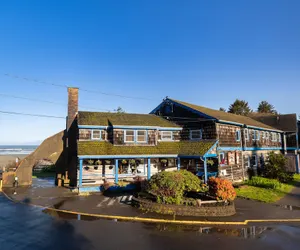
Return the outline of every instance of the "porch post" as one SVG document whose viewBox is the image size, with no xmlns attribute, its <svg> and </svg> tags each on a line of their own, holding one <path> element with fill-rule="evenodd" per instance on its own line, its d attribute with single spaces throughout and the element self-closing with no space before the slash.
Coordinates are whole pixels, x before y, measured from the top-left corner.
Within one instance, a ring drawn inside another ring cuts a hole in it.
<svg viewBox="0 0 300 250">
<path fill-rule="evenodd" d="M 147 179 L 149 180 L 151 177 L 151 160 L 149 157 L 148 159 L 147 174 Z"/>
<path fill-rule="evenodd" d="M 118 164 L 118 159 L 115 159 L 115 183 L 118 184 L 118 169 L 119 171 Z"/>
<path fill-rule="evenodd" d="M 82 187 L 82 183 L 83 169 L 83 159 L 80 159 L 79 162 L 79 185 L 78 186 L 79 188 Z"/>
<path fill-rule="evenodd" d="M 204 157 L 204 180 L 206 184 L 208 179 L 207 172 L 207 159 L 208 158 Z"/>
<path fill-rule="evenodd" d="M 177 169 L 179 172 L 180 168 L 180 157 L 178 157 L 177 160 Z"/>
</svg>

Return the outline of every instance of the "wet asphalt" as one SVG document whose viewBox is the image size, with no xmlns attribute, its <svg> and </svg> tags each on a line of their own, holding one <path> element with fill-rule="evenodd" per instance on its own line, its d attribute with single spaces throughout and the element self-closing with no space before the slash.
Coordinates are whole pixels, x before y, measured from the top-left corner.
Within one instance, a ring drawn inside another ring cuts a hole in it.
<svg viewBox="0 0 300 250">
<path fill-rule="evenodd" d="M 91 217 L 88 217 L 58 213 L 51 214 L 44 210 L 31 206 L 11 202 L 4 196 L 0 194 L 0 250 L 37 250 L 41 249 L 46 250 L 58 250 L 62 249 L 66 250 L 113 249 L 158 249 L 265 249 L 300 249 L 300 223 L 296 224 L 267 224 L 251 225 L 243 227 L 238 226 L 222 226 L 218 227 L 188 226 L 123 222 L 112 220 L 103 220 Z"/>
</svg>

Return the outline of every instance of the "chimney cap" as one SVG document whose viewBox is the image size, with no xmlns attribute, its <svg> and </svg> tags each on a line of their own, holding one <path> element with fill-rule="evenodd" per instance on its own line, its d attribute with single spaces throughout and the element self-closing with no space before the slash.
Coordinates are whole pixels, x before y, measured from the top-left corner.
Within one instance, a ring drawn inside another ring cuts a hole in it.
<svg viewBox="0 0 300 250">
<path fill-rule="evenodd" d="M 68 89 L 80 89 L 77 87 L 68 87 Z"/>
</svg>

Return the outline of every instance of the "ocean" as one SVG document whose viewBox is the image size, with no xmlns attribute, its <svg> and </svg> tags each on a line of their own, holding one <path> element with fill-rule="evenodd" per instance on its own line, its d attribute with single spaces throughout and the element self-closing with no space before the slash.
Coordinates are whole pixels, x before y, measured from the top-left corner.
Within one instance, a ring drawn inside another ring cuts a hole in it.
<svg viewBox="0 0 300 250">
<path fill-rule="evenodd" d="M 0 145 L 0 155 L 15 155 L 22 154 L 26 155 L 31 153 L 39 146 L 37 145 Z"/>
</svg>

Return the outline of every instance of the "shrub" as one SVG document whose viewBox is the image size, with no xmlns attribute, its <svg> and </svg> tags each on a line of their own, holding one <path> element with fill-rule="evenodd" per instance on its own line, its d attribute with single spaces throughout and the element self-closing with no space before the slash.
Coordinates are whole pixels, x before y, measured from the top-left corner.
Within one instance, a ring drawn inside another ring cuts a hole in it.
<svg viewBox="0 0 300 250">
<path fill-rule="evenodd" d="M 180 172 L 171 172 L 163 171 L 152 176 L 148 184 L 148 186 L 147 191 L 151 194 L 155 196 L 158 203 L 173 204 L 181 204 L 182 202 L 184 192 L 185 184 L 184 179 L 185 179 L 182 173 Z"/>
<path fill-rule="evenodd" d="M 287 160 L 282 154 L 275 154 L 274 152 L 270 152 L 263 171 L 263 175 L 267 178 L 280 180 L 278 181 L 283 182 L 285 183 L 293 180 L 293 175 L 285 170 L 285 167 Z"/>
<path fill-rule="evenodd" d="M 271 189 L 279 189 L 282 185 L 279 181 L 275 179 L 271 179 L 255 176 L 256 177 L 251 177 L 253 178 L 247 181 L 246 182 L 247 185 L 259 187 Z"/>
<path fill-rule="evenodd" d="M 201 190 L 201 182 L 199 178 L 195 175 L 189 171 L 185 170 L 180 170 L 179 174 L 180 173 L 183 177 L 184 185 L 184 191 L 189 192 L 193 191 L 196 192 L 200 192 Z"/>
<path fill-rule="evenodd" d="M 208 184 L 209 190 L 209 194 L 215 197 L 216 197 L 217 200 L 232 201 L 236 198 L 236 193 L 234 188 L 231 182 L 227 180 L 213 177 L 209 179 Z"/>
</svg>

